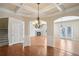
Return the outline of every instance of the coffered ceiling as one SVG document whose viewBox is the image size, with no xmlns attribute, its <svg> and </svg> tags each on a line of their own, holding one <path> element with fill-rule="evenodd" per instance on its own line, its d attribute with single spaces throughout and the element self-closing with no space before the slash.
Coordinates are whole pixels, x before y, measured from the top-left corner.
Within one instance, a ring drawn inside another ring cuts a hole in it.
<svg viewBox="0 0 79 59">
<path fill-rule="evenodd" d="M 0 3 L 0 11 L 6 11 L 6 12 L 10 14 L 10 12 L 12 16 L 12 13 L 23 17 L 34 18 L 38 17 L 37 16 L 38 8 L 37 10 L 38 7 L 36 3 Z M 69 10 L 79 6 L 79 4 L 77 3 L 41 3 L 39 7 L 40 8 L 39 12 L 40 16 L 40 18 L 45 17 L 52 17 L 50 16 L 58 13 L 64 12 L 66 12 L 64 11 Z M 78 9 L 78 8 L 77 7 L 77 9 Z M 7 11 L 8 11 L 9 12 L 7 12 Z"/>
</svg>

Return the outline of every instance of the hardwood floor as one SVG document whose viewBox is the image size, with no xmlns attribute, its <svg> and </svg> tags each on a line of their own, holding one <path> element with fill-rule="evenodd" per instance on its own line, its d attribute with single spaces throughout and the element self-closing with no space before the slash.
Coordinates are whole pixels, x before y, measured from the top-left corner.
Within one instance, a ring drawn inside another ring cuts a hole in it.
<svg viewBox="0 0 79 59">
<path fill-rule="evenodd" d="M 63 50 L 64 50 L 71 53 L 75 55 L 79 55 L 79 41 L 70 40 L 66 39 L 56 39 L 55 42 L 55 48 L 57 48 Z"/>
<path fill-rule="evenodd" d="M 18 56 L 23 55 L 23 48 L 22 44 L 14 44 L 16 45 L 8 46 L 9 45 L 0 47 L 0 55 L 3 56 L 12 56 L 17 55 L 15 56 L 20 55 Z"/>
<path fill-rule="evenodd" d="M 73 54 L 63 50 L 60 50 L 61 49 L 53 48 L 53 47 L 49 47 L 49 46 L 47 47 L 47 53 L 46 56 L 73 56 L 74 55 L 74 56 L 78 56 L 76 54 Z M 25 47 L 25 55 L 27 55 L 28 56 L 29 55 L 29 56 L 42 56 L 42 55 L 38 55 L 38 52 L 36 52 L 34 49 L 33 51 L 30 51 L 30 47 Z M 27 50 L 29 51 L 27 52 Z M 33 52 L 35 52 L 35 54 Z M 29 50 L 28 49 L 29 48 Z M 30 53 L 28 54 L 28 53 Z M 36 53 L 37 53 L 37 54 Z M 35 55 L 36 54 L 36 55 Z"/>
<path fill-rule="evenodd" d="M 38 55 L 41 56 L 39 55 L 45 56 L 47 53 L 47 37 L 45 36 L 34 36 L 32 37 L 31 38 L 31 43 L 30 50 L 31 54 L 29 55 Z"/>
<path fill-rule="evenodd" d="M 79 56 L 79 42 L 78 41 L 71 41 L 71 40 L 57 39 L 55 40 L 55 47 L 51 47 L 46 45 L 46 43 L 44 43 L 44 41 L 41 42 L 41 44 L 45 45 L 45 46 L 39 45 L 39 43 L 37 43 L 38 42 L 40 41 L 35 38 L 37 40 L 37 42 L 33 40 L 34 42 L 32 42 L 34 44 L 30 46 L 23 47 L 23 45 L 19 43 L 19 44 L 15 44 L 15 45 L 8 46 L 7 44 L 6 46 L 2 46 L 2 47 L 0 47 L 0 56 Z M 36 43 L 38 44 L 36 47 Z M 38 37 L 39 38 L 39 37 Z M 36 43 L 35 42 L 36 42 Z M 46 49 L 47 49 L 47 50 Z M 45 52 L 46 51 L 46 52 Z"/>
<path fill-rule="evenodd" d="M 38 55 L 38 52 L 36 50 L 33 50 L 33 49 L 32 50 L 30 46 L 27 46 L 23 48 L 22 44 L 16 44 L 11 46 L 3 46 L 3 47 L 0 47 L 0 56 L 42 56 L 42 55 Z M 49 47 L 49 46 L 47 47 L 47 53 L 46 56 L 73 56 L 74 55 L 74 56 L 78 56 L 78 54 L 74 54 L 66 51 L 64 50 L 62 50 L 57 48 Z M 40 47 L 37 48 L 39 49 Z M 43 48 L 43 47 L 42 48 Z M 31 49 L 31 50 L 30 49 Z"/>
</svg>

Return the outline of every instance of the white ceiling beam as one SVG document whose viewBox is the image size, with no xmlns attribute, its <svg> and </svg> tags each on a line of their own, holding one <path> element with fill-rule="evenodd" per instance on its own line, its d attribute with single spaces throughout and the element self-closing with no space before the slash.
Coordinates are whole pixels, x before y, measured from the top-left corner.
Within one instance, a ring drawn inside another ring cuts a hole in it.
<svg viewBox="0 0 79 59">
<path fill-rule="evenodd" d="M 21 8 L 32 12 L 36 12 L 37 11 L 33 8 L 26 5 L 24 5 L 24 3 L 21 5 L 13 3 L 12 4 Z"/>
<path fill-rule="evenodd" d="M 55 3 L 55 5 L 59 11 L 61 11 L 65 10 L 64 5 L 60 3 L 60 4 Z"/>
<path fill-rule="evenodd" d="M 16 13 L 8 9 L 4 8 L 2 8 L 4 9 L 0 8 L 0 13 L 2 11 L 6 12 L 10 14 L 22 16 L 25 16 L 31 18 L 35 18 L 37 14 L 33 15 L 34 16 L 30 15 L 19 13 L 16 14 Z M 54 13 L 49 14 L 45 14 L 44 12 L 44 14 L 40 14 L 42 19 L 42 17 L 52 17 L 53 17 L 53 16 L 61 14 L 61 12 L 55 12 L 57 13 L 52 14 Z M 75 6 L 75 7 L 67 9 L 64 11 L 62 12 L 66 13 L 71 12 L 78 9 L 79 11 L 79 6 Z M 24 8 L 24 7 L 19 5 L 20 8 L 28 9 L 26 8 Z M 24 4 L 23 3 L 23 5 L 24 5 Z M 1 11 L 1 9 L 2 9 L 2 10 Z M 18 10 L 18 9 L 17 8 L 17 10 Z M 31 10 L 30 9 L 30 11 L 31 11 Z M 27 12 L 27 11 L 26 10 L 26 12 Z"/>
<path fill-rule="evenodd" d="M 15 15 L 25 17 L 23 16 L 30 17 L 29 15 L 25 15 L 20 13 L 16 13 L 8 9 L 4 8 L 0 8 L 0 12 L 3 13 L 1 12 L 11 15 Z"/>
<path fill-rule="evenodd" d="M 20 11 L 21 7 L 15 6 L 17 7 L 15 11 L 17 13 Z"/>
<path fill-rule="evenodd" d="M 15 5 L 19 7 L 16 11 L 17 11 L 18 14 L 19 11 L 23 11 L 19 9 L 26 9 L 26 13 L 28 9 L 30 13 L 31 12 L 32 12 L 36 14 L 37 16 L 37 10 L 36 10 L 29 6 L 24 5 L 24 3 L 20 5 L 21 4 L 14 4 L 13 2 L 13 5 Z M 39 13 L 41 16 L 45 14 L 44 13 L 56 7 L 52 7 L 52 4 L 50 4 L 50 5 L 43 9 L 39 11 Z M 50 9 L 50 7 L 51 7 L 51 8 Z"/>
<path fill-rule="evenodd" d="M 75 12 L 78 13 L 79 7 L 79 6 L 76 6 L 71 8 L 64 10 L 66 11 L 61 12 L 57 12 L 53 14 L 48 15 L 46 14 L 41 17 L 53 17 L 57 15 L 68 13 L 70 13 L 74 11 L 75 11 L 74 14 Z"/>
<path fill-rule="evenodd" d="M 45 8 L 42 10 L 41 9 L 41 13 L 43 13 L 55 8 L 51 3 L 50 5 Z M 52 6 L 53 6 L 53 7 L 52 8 Z"/>
<path fill-rule="evenodd" d="M 32 14 L 31 14 L 24 9 L 23 11 L 23 9 L 24 3 L 19 4 L 22 5 L 20 7 L 16 6 L 18 7 L 15 12 L 17 14 L 24 15 L 30 17 L 31 17 Z M 22 11 L 24 12 L 21 12 Z"/>
<path fill-rule="evenodd" d="M 24 9 L 30 11 L 31 12 L 35 12 L 33 13 L 37 14 L 37 10 L 36 10 L 33 8 L 29 6 L 24 5 L 24 3 L 20 5 L 18 4 L 16 4 L 12 3 L 15 5 L 19 7 L 20 8 L 16 10 L 18 11 L 19 13 L 20 9 Z M 46 12 L 56 7 L 52 7 L 52 4 L 51 4 L 45 8 L 41 10 L 39 10 L 39 12 L 41 15 Z M 50 9 L 50 7 L 51 7 L 51 8 Z"/>
</svg>

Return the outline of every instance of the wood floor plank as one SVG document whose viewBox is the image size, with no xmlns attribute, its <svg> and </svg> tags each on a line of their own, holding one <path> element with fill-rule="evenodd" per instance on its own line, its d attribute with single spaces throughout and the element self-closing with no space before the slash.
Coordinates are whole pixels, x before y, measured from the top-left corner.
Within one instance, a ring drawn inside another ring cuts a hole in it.
<svg viewBox="0 0 79 59">
<path fill-rule="evenodd" d="M 29 46 L 24 47 L 24 49 L 23 49 L 21 44 L 15 44 L 17 45 L 10 46 L 6 46 L 0 47 L 0 56 L 42 56 L 44 55 L 38 54 L 38 51 L 34 50 Z M 77 56 L 79 55 L 77 54 L 69 53 L 69 52 L 56 48 L 47 46 L 49 47 L 47 47 L 47 52 L 46 56 L 74 56 L 72 55 Z M 37 47 L 38 50 L 40 47 Z M 32 49 L 31 51 L 29 50 Z M 42 48 L 43 48 L 43 47 L 42 46 Z M 39 50 L 39 52 L 40 52 L 40 51 Z M 36 55 L 36 54 L 37 54 L 38 55 Z"/>
<path fill-rule="evenodd" d="M 34 46 L 35 44 L 33 41 L 32 43 L 34 43 L 34 45 L 30 46 L 23 47 L 23 44 L 20 43 L 19 44 L 14 44 L 14 45 L 8 46 L 7 44 L 6 46 L 2 46 L 2 47 L 0 47 L 0 56 L 79 56 L 79 42 L 71 41 L 71 40 L 63 40 L 63 39 L 57 39 L 55 40 L 55 47 L 46 46 L 46 48 L 45 48 L 45 46 L 39 45 L 38 46 Z M 47 53 L 44 52 L 45 49 L 47 48 Z M 38 41 L 39 42 L 39 41 Z M 39 43 L 38 44 L 39 44 Z M 42 43 L 43 44 L 43 43 Z"/>
</svg>

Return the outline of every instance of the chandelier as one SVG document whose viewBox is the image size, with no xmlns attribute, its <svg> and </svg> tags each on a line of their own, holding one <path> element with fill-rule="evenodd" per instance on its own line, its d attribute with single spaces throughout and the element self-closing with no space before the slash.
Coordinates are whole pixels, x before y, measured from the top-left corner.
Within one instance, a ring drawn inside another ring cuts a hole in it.
<svg viewBox="0 0 79 59">
<path fill-rule="evenodd" d="M 37 3 L 38 7 L 38 15 L 37 20 L 33 23 L 34 27 L 38 29 L 42 27 L 44 24 L 41 23 L 39 15 L 39 7 L 40 3 Z"/>
</svg>

